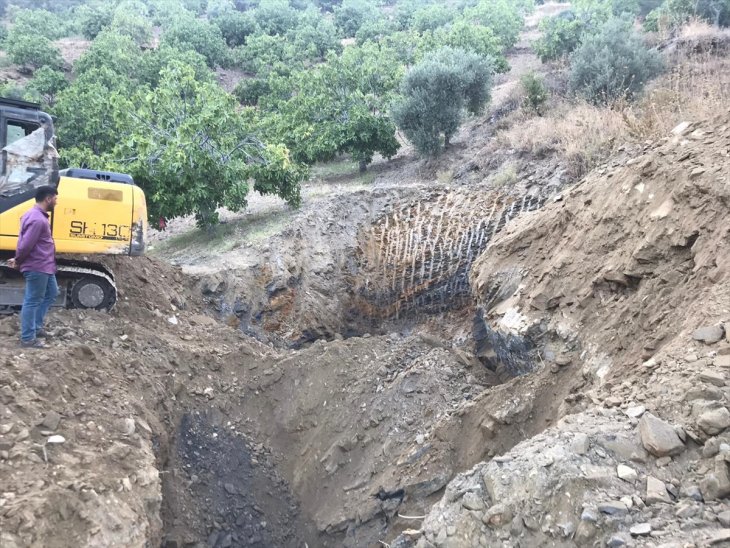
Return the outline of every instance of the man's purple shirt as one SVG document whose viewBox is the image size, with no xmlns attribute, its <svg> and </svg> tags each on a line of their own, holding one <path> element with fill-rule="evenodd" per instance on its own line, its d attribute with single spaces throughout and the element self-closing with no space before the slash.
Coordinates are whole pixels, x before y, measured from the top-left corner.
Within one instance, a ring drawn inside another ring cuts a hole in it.
<svg viewBox="0 0 730 548">
<path fill-rule="evenodd" d="M 39 272 L 47 274 L 56 274 L 55 248 L 48 214 L 36 205 L 21 217 L 21 224 L 16 253 L 16 262 L 21 272 Z"/>
</svg>

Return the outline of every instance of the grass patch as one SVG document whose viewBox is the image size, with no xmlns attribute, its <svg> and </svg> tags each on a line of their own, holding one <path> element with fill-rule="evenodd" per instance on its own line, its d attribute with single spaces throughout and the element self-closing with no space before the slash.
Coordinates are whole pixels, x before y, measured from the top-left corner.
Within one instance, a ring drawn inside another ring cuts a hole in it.
<svg viewBox="0 0 730 548">
<path fill-rule="evenodd" d="M 351 175 L 353 176 L 359 174 L 359 167 L 358 163 L 353 161 L 349 158 L 345 158 L 325 163 L 319 163 L 312 167 L 311 171 L 314 178 L 325 180 L 335 178 L 339 178 Z"/>
<path fill-rule="evenodd" d="M 209 229 L 202 229 L 196 228 L 187 232 L 174 236 L 157 244 L 149 254 L 171 257 L 181 253 L 188 253 L 204 249 L 206 254 L 224 254 L 244 245 L 254 244 L 268 238 L 281 231 L 293 213 L 287 209 L 278 212 L 267 212 L 246 216 L 245 218 L 220 224 Z"/>
</svg>

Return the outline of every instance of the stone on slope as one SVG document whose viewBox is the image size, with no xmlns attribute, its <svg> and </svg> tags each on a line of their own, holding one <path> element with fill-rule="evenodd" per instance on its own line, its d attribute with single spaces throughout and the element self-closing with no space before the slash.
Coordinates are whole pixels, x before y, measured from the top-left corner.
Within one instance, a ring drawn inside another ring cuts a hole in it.
<svg viewBox="0 0 730 548">
<path fill-rule="evenodd" d="M 721 340 L 725 334 L 723 327 L 720 325 L 714 325 L 700 328 L 694 331 L 692 336 L 695 340 L 703 342 L 706 344 L 714 344 Z"/>
<path fill-rule="evenodd" d="M 645 413 L 639 422 L 639 430 L 642 443 L 648 452 L 657 457 L 676 455 L 682 452 L 685 447 L 674 429 L 671 425 L 649 413 Z"/>
<path fill-rule="evenodd" d="M 632 482 L 636 480 L 638 476 L 637 472 L 632 468 L 622 464 L 617 465 L 617 474 L 619 478 L 623 480 L 628 482 Z"/>
<path fill-rule="evenodd" d="M 698 419 L 698 425 L 703 431 L 709 435 L 718 435 L 730 426 L 730 412 L 725 406 L 703 412 Z"/>
<path fill-rule="evenodd" d="M 660 502 L 670 503 L 671 501 L 664 482 L 652 476 L 647 476 L 646 497 L 646 503 L 649 504 Z"/>
</svg>

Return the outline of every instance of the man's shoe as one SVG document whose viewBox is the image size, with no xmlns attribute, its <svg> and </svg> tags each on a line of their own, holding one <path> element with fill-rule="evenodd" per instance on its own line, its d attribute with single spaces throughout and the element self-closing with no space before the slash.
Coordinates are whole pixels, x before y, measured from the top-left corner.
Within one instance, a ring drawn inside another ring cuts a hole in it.
<svg viewBox="0 0 730 548">
<path fill-rule="evenodd" d="M 47 345 L 37 339 L 32 339 L 34 340 L 26 341 L 22 341 L 20 342 L 20 346 L 24 348 L 32 348 L 39 349 L 48 348 Z"/>
<path fill-rule="evenodd" d="M 36 338 L 42 338 L 46 339 L 50 338 L 50 335 L 42 328 L 37 330 L 36 331 Z"/>
</svg>

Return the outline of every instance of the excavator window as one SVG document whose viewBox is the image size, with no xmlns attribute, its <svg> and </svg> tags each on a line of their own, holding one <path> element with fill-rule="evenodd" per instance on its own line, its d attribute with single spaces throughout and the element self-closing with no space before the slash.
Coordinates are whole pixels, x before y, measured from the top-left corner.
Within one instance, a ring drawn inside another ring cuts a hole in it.
<svg viewBox="0 0 730 548">
<path fill-rule="evenodd" d="M 7 125 L 7 132 L 6 145 L 10 144 L 28 135 L 40 126 L 36 124 L 11 120 L 8 120 Z"/>
</svg>

